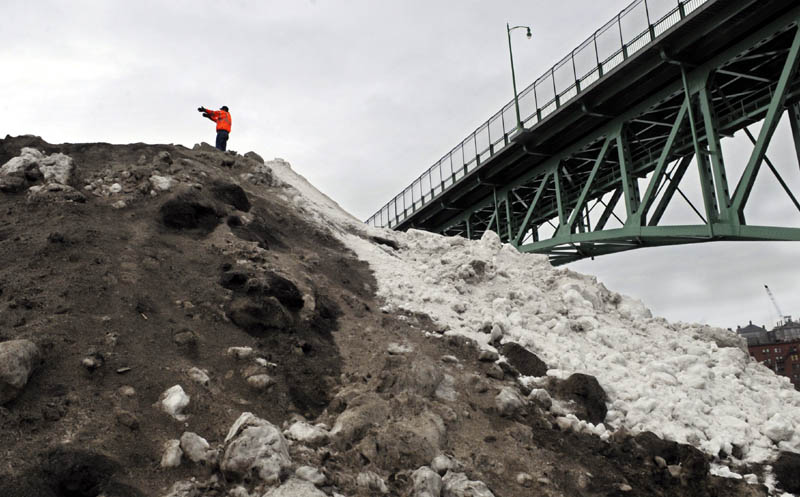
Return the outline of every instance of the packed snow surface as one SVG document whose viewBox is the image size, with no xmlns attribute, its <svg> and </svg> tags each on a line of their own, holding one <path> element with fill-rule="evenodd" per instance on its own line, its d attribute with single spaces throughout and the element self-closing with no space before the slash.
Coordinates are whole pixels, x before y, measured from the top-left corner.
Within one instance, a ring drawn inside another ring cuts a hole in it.
<svg viewBox="0 0 800 497">
<path fill-rule="evenodd" d="M 286 162 L 267 162 L 279 179 L 299 191 L 293 200 L 297 205 L 317 214 L 317 221 L 333 230 L 358 256 L 370 264 L 388 309 L 425 313 L 449 333 L 468 336 L 488 349 L 493 338 L 517 342 L 538 355 L 551 368 L 547 375 L 564 377 L 577 372 L 595 376 L 608 395 L 609 403 L 605 426 L 615 429 L 623 427 L 633 431 L 651 431 L 664 438 L 694 445 L 714 456 L 733 454 L 734 445 L 741 450 L 743 463 L 769 462 L 782 450 L 800 452 L 800 395 L 787 380 L 751 359 L 741 339 L 733 332 L 697 324 L 671 323 L 652 315 L 642 302 L 607 290 L 596 278 L 551 266 L 546 256 L 521 253 L 489 231 L 479 242 L 414 230 L 405 233 L 369 228 L 358 222 L 289 167 Z M 399 250 L 367 240 L 372 235 L 397 241 Z"/>
<path fill-rule="evenodd" d="M 616 428 L 622 426 L 634 431 L 651 431 L 667 439 L 692 444 L 713 455 L 732 454 L 734 445 L 741 447 L 745 462 L 762 462 L 771 459 L 779 449 L 800 452 L 800 436 L 795 429 L 800 423 L 800 395 L 787 380 L 750 359 L 735 333 L 700 325 L 674 324 L 652 316 L 641 302 L 609 291 L 593 277 L 551 267 L 546 257 L 520 253 L 491 233 L 478 242 L 412 230 L 395 238 L 404 246 L 398 252 L 375 244 L 351 243 L 361 257 L 369 261 L 376 273 L 380 293 L 393 308 L 426 313 L 454 333 L 468 336 L 488 347 L 492 335 L 520 343 L 543 359 L 550 367 L 548 375 L 564 377 L 576 372 L 594 375 L 609 395 L 609 411 L 604 424 Z"/>
</svg>

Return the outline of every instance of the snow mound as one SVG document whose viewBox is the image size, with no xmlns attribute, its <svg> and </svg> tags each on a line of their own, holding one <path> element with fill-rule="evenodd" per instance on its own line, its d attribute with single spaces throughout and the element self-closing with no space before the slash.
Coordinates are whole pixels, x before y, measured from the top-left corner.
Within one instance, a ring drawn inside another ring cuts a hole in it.
<svg viewBox="0 0 800 497">
<path fill-rule="evenodd" d="M 427 313 L 442 330 L 472 338 L 490 350 L 496 339 L 518 342 L 549 364 L 548 375 L 564 378 L 575 372 L 595 375 L 609 397 L 606 427 L 653 432 L 663 438 L 693 445 L 717 458 L 739 453 L 744 463 L 760 463 L 774 460 L 780 450 L 800 452 L 800 395 L 788 381 L 750 358 L 742 341 L 733 332 L 698 324 L 672 323 L 652 315 L 641 301 L 610 291 L 594 277 L 551 266 L 546 256 L 521 253 L 489 231 L 479 242 L 414 230 L 403 233 L 364 226 L 283 163 L 269 162 L 276 176 L 299 191 L 294 203 L 313 212 L 362 259 L 371 265 L 388 310 Z M 369 240 L 376 236 L 396 242 L 398 250 Z"/>
</svg>

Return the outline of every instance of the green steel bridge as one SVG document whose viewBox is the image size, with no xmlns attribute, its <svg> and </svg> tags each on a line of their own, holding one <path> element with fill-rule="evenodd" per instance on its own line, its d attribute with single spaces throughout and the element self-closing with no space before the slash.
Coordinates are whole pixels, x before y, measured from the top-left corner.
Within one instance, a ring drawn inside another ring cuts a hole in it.
<svg viewBox="0 0 800 497">
<path fill-rule="evenodd" d="M 413 228 L 477 239 L 490 229 L 522 251 L 548 254 L 554 264 L 644 247 L 716 241 L 799 241 L 800 228 L 749 224 L 744 214 L 757 179 L 779 183 L 776 195 L 784 196 L 800 211 L 797 198 L 766 153 L 781 117 L 788 116 L 797 156 L 800 160 L 800 57 L 800 3 L 796 0 L 636 0 L 517 96 L 523 125 L 518 128 L 513 99 L 366 221 L 371 225 L 402 230 Z M 729 181 L 721 141 L 734 135 L 747 137 L 753 147 L 742 158 L 744 169 Z M 691 206 L 696 223 L 675 225 L 662 222 L 666 211 L 675 203 Z M 698 181 L 701 200 L 692 202 L 684 192 L 688 176 Z"/>
</svg>

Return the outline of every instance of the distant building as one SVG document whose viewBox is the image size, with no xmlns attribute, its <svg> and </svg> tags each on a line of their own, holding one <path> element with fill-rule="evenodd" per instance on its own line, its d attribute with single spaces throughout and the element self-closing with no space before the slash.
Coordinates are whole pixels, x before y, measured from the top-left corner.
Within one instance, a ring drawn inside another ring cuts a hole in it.
<svg viewBox="0 0 800 497">
<path fill-rule="evenodd" d="M 767 336 L 767 332 L 766 328 L 755 325 L 754 326 L 751 320 L 748 325 L 744 327 L 737 328 L 736 332 L 748 341 L 748 346 L 752 343 L 758 343 L 758 341 Z"/>
<path fill-rule="evenodd" d="M 777 327 L 772 330 L 775 334 L 775 339 L 779 341 L 784 341 L 784 342 L 800 340 L 800 322 L 793 321 L 790 319 L 784 324 Z"/>
<path fill-rule="evenodd" d="M 800 390 L 800 323 L 789 320 L 767 332 L 766 328 L 753 325 L 751 321 L 748 326 L 736 328 L 737 333 L 747 339 L 749 354 L 757 360 L 778 374 L 788 377 L 796 389 Z"/>
<path fill-rule="evenodd" d="M 781 342 L 769 344 L 751 345 L 748 347 L 751 356 L 778 374 L 788 377 L 794 385 L 796 389 L 800 390 L 800 340 L 789 342 Z"/>
</svg>

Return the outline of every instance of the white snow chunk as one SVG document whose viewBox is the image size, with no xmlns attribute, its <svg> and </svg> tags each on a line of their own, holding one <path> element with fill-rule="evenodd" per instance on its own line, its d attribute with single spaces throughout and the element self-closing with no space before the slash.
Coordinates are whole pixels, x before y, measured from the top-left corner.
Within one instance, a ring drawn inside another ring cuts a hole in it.
<svg viewBox="0 0 800 497">
<path fill-rule="evenodd" d="M 272 489 L 263 495 L 263 497 L 328 497 L 325 493 L 316 488 L 313 483 L 295 478 L 290 478 L 280 486 Z"/>
<path fill-rule="evenodd" d="M 153 189 L 157 191 L 168 191 L 174 186 L 175 182 L 174 178 L 170 176 L 152 175 L 149 179 Z"/>
<path fill-rule="evenodd" d="M 253 355 L 253 351 L 252 347 L 246 347 L 229 347 L 226 352 L 228 356 L 233 357 L 237 359 L 247 359 Z"/>
<path fill-rule="evenodd" d="M 737 479 L 743 479 L 743 476 L 730 470 L 731 469 L 727 466 L 711 463 L 709 473 L 713 475 L 726 478 Z"/>
<path fill-rule="evenodd" d="M 325 475 L 317 468 L 310 466 L 299 466 L 295 472 L 296 475 L 301 479 L 309 482 L 313 484 L 318 487 L 324 485 L 326 481 Z"/>
<path fill-rule="evenodd" d="M 456 401 L 458 397 L 458 393 L 455 387 L 455 379 L 452 375 L 446 374 L 442 377 L 442 381 L 437 386 L 434 394 L 437 399 L 448 402 L 452 402 Z"/>
<path fill-rule="evenodd" d="M 298 441 L 307 445 L 314 446 L 322 445 L 328 442 L 329 436 L 328 431 L 319 425 L 312 425 L 305 421 L 298 421 L 293 423 L 285 433 L 288 438 Z"/>
<path fill-rule="evenodd" d="M 436 472 L 427 466 L 423 466 L 413 472 L 411 476 L 413 484 L 413 497 L 437 497 L 441 496 L 442 482 L 441 476 Z"/>
<path fill-rule="evenodd" d="M 180 440 L 174 439 L 172 440 L 167 440 L 164 444 L 164 450 L 160 464 L 162 468 L 168 468 L 179 467 L 183 453 L 180 447 Z"/>
<path fill-rule="evenodd" d="M 495 404 L 501 416 L 509 416 L 522 408 L 527 403 L 519 392 L 514 388 L 505 386 L 502 389 L 495 398 Z"/>
<path fill-rule="evenodd" d="M 620 315 L 630 320 L 644 320 L 652 317 L 650 310 L 646 307 L 642 301 L 627 296 L 623 296 L 621 301 L 617 308 Z"/>
<path fill-rule="evenodd" d="M 249 491 L 243 486 L 237 485 L 229 491 L 226 497 L 252 497 Z"/>
<path fill-rule="evenodd" d="M 457 464 L 455 460 L 448 456 L 444 454 L 438 454 L 433 460 L 430 465 L 433 470 L 440 475 L 444 475 L 447 471 L 452 470 L 457 468 Z"/>
<path fill-rule="evenodd" d="M 182 414 L 182 412 L 188 405 L 190 401 L 190 397 L 186 394 L 180 385 L 176 385 L 163 392 L 161 398 L 161 404 L 162 410 L 177 420 L 182 421 L 186 420 L 187 416 Z"/>
<path fill-rule="evenodd" d="M 561 431 L 567 432 L 574 431 L 579 431 L 580 424 L 578 419 L 571 415 L 565 416 L 560 416 L 556 418 L 556 423 Z"/>
<path fill-rule="evenodd" d="M 480 481 L 475 481 L 469 480 L 465 473 L 460 473 L 448 472 L 442 479 L 443 486 L 442 493 L 442 497 L 494 497 L 494 495 L 484 483 Z"/>
<path fill-rule="evenodd" d="M 366 489 L 383 494 L 387 494 L 389 491 L 387 486 L 383 479 L 377 474 L 371 471 L 367 471 L 358 474 L 356 481 L 357 485 Z"/>
<path fill-rule="evenodd" d="M 192 367 L 187 371 L 187 375 L 194 381 L 199 384 L 206 386 L 210 383 L 210 379 L 206 371 L 200 369 L 196 367 Z"/>
<path fill-rule="evenodd" d="M 246 381 L 253 388 L 258 390 L 262 390 L 266 389 L 274 384 L 275 382 L 269 375 L 265 374 L 257 374 L 248 377 Z"/>
<path fill-rule="evenodd" d="M 541 404 L 547 409 L 551 408 L 553 401 L 548 391 L 544 389 L 532 389 L 528 395 L 528 399 L 536 401 Z"/>
<path fill-rule="evenodd" d="M 409 353 L 413 351 L 412 347 L 406 344 L 400 344 L 392 342 L 387 347 L 387 352 L 392 355 L 401 355 Z"/>
<path fill-rule="evenodd" d="M 43 153 L 35 148 L 27 147 L 23 147 L 20 152 L 20 155 L 11 159 L 0 167 L 0 176 L 23 172 L 29 168 L 29 166 L 38 166 L 39 163 L 44 157 Z"/>
<path fill-rule="evenodd" d="M 279 482 L 281 472 L 292 465 L 286 441 L 277 427 L 267 421 L 257 417 L 251 413 L 245 411 L 234 423 L 225 439 L 225 447 L 223 456 L 220 466 L 223 472 L 241 476 L 255 473 L 266 483 L 273 484 Z"/>
<path fill-rule="evenodd" d="M 762 432 L 771 440 L 776 443 L 789 440 L 791 439 L 794 433 L 796 424 L 794 425 L 782 414 L 776 413 L 762 426 Z"/>
<path fill-rule="evenodd" d="M 73 170 L 72 158 L 67 155 L 60 153 L 56 153 L 46 156 L 38 150 L 30 147 L 23 147 L 20 153 L 20 156 L 13 158 L 0 167 L 0 176 L 21 172 L 29 169 L 38 167 L 44 178 L 44 181 L 48 183 L 58 183 L 64 185 L 68 184 L 70 178 Z"/>
<path fill-rule="evenodd" d="M 184 432 L 180 439 L 180 447 L 184 455 L 193 462 L 198 463 L 206 462 L 210 456 L 210 446 L 206 439 L 193 432 Z"/>
<path fill-rule="evenodd" d="M 56 153 L 42 159 L 39 164 L 39 168 L 43 175 L 45 182 L 53 182 L 65 185 L 69 182 L 73 169 L 72 158 L 64 154 Z"/>
</svg>

